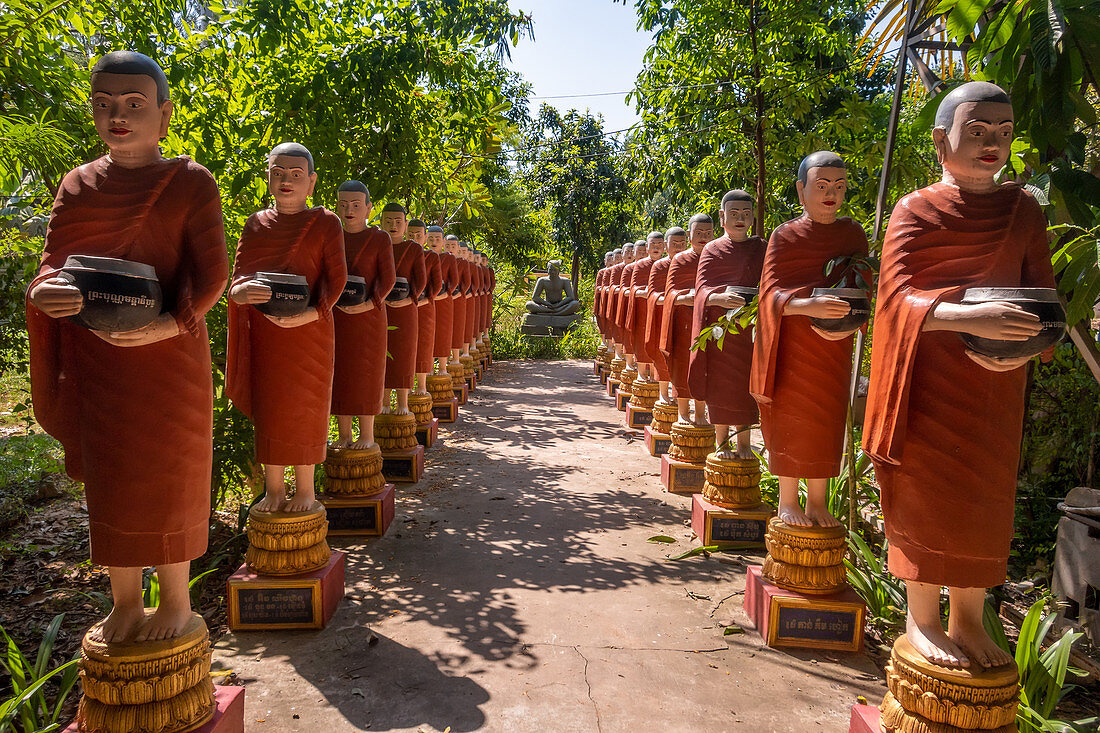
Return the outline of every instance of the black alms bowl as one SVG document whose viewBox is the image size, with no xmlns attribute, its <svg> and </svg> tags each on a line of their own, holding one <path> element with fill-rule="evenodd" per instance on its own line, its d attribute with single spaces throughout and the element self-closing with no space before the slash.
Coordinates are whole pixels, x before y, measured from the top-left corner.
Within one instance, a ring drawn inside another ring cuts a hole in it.
<svg viewBox="0 0 1100 733">
<path fill-rule="evenodd" d="M 71 318 L 74 322 L 84 327 L 99 331 L 124 332 L 143 328 L 155 320 L 162 312 L 163 300 L 162 291 L 154 268 L 147 264 L 113 258 L 78 255 L 71 255 L 66 260 L 58 276 L 71 282 L 82 293 L 83 305 L 80 313 Z"/>
<path fill-rule="evenodd" d="M 824 331 L 836 333 L 850 332 L 860 327 L 869 320 L 871 309 L 870 299 L 864 290 L 857 288 L 815 288 L 812 292 L 812 296 L 829 296 L 838 298 L 848 303 L 851 308 L 850 312 L 842 318 L 834 319 L 811 318 L 811 324 Z"/>
<path fill-rule="evenodd" d="M 254 275 L 254 280 L 267 286 L 271 289 L 272 295 L 269 301 L 254 305 L 259 311 L 269 316 L 282 318 L 300 315 L 309 307 L 310 293 L 308 282 L 304 276 L 286 273 L 258 272 Z"/>
<path fill-rule="evenodd" d="M 746 305 L 751 304 L 758 296 L 759 292 L 759 288 L 755 287 L 730 285 L 725 287 L 726 294 L 733 294 L 741 296 L 744 300 Z"/>
<path fill-rule="evenodd" d="M 966 304 L 976 304 L 994 302 L 1007 302 L 1012 303 L 1039 317 L 1043 329 L 1034 337 L 1021 341 L 1009 341 L 984 338 L 967 334 L 959 334 L 967 347 L 980 354 L 996 358 L 1017 358 L 1034 356 L 1057 344 L 1064 336 L 1066 329 L 1066 315 L 1055 289 L 1043 288 L 971 288 L 966 290 L 961 303 Z"/>
<path fill-rule="evenodd" d="M 348 275 L 342 294 L 335 305 L 345 307 L 361 305 L 365 302 L 367 295 L 367 288 L 365 278 L 353 275 Z"/>
<path fill-rule="evenodd" d="M 409 297 L 411 289 L 407 279 L 402 277 L 397 277 L 394 285 L 389 294 L 387 295 L 386 300 L 390 302 L 397 301 Z"/>
</svg>

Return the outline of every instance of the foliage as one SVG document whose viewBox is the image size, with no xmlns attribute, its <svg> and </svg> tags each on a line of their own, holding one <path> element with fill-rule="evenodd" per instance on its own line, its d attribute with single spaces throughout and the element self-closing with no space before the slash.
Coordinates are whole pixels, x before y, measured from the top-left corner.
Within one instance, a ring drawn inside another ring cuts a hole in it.
<svg viewBox="0 0 1100 733">
<path fill-rule="evenodd" d="M 520 332 L 520 325 L 525 312 L 524 304 L 528 298 L 524 281 L 521 277 L 512 281 L 509 292 L 498 286 L 497 301 L 494 308 L 494 322 L 492 335 L 494 359 L 593 359 L 601 339 L 592 318 L 583 318 L 562 338 L 532 337 Z M 578 295 L 583 307 L 582 313 L 590 311 L 595 279 L 590 277 L 583 282 Z"/>
<path fill-rule="evenodd" d="M 73 659 L 51 670 L 47 669 L 65 614 L 56 615 L 45 630 L 33 663 L 22 653 L 14 641 L 1 626 L 0 632 L 6 645 L 6 650 L 0 662 L 11 679 L 12 695 L 0 703 L 0 733 L 10 730 L 18 730 L 22 733 L 46 733 L 60 728 L 59 718 L 66 700 L 74 689 L 78 678 L 77 659 Z M 47 695 L 47 686 L 55 683 L 58 687 Z"/>
<path fill-rule="evenodd" d="M 0 227 L 0 371 L 7 373 L 21 373 L 26 371 L 28 362 L 28 346 L 25 315 L 24 291 L 36 272 L 42 245 L 42 238 L 27 236 L 18 230 Z"/>
<path fill-rule="evenodd" d="M 564 114 L 544 104 L 528 129 L 524 148 L 518 156 L 522 178 L 534 205 L 549 209 L 549 238 L 557 252 L 571 259 L 571 272 L 576 286 L 582 273 L 594 273 L 602 264 L 602 253 L 630 238 L 630 220 L 627 210 L 628 186 L 617 159 L 618 147 L 604 132 L 602 119 L 573 110 Z"/>
<path fill-rule="evenodd" d="M 1032 373 L 1024 430 L 1016 507 L 1015 536 L 1012 555 L 1013 572 L 1028 575 L 1036 563 L 1050 565 L 1053 561 L 1056 528 L 1060 516 L 1056 506 L 1073 487 L 1093 484 L 1097 459 L 1097 443 L 1100 438 L 1100 386 L 1093 378 L 1073 345 L 1065 342 L 1056 348 L 1052 360 L 1046 363 L 1037 362 Z"/>
<path fill-rule="evenodd" d="M 857 531 L 851 531 L 848 538 L 849 556 L 844 559 L 848 582 L 867 605 L 868 618 L 871 623 L 889 630 L 898 631 L 904 628 L 907 611 L 907 602 L 905 584 L 888 572 L 886 565 L 887 548 L 885 544 L 876 553 Z"/>
<path fill-rule="evenodd" d="M 754 0 L 742 4 L 708 0 L 634 0 L 643 30 L 653 32 L 653 41 L 631 97 L 643 120 L 627 142 L 635 194 L 644 199 L 669 201 L 674 209 L 714 211 L 724 191 L 739 186 L 756 193 L 759 234 L 791 217 L 798 209 L 793 177 L 800 158 L 818 149 L 832 149 L 846 157 L 850 177 L 848 209 L 860 220 L 869 221 L 885 144 L 881 133 L 889 113 L 888 68 L 884 67 L 869 77 L 857 70 L 856 38 L 863 25 L 863 0 L 834 3 L 806 3 L 795 0 Z M 894 187 L 905 190 L 928 179 L 932 158 L 927 135 L 913 136 L 903 130 L 895 166 Z"/>
</svg>

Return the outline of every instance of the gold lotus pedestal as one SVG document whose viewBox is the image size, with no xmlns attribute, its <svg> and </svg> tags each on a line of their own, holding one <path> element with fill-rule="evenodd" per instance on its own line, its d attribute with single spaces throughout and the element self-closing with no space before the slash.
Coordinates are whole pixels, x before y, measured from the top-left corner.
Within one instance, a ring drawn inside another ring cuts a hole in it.
<svg viewBox="0 0 1100 733">
<path fill-rule="evenodd" d="M 395 494 L 393 485 L 386 482 L 382 472 L 383 459 L 380 448 L 376 445 L 368 449 L 343 449 L 329 448 L 324 468 L 325 472 L 324 494 L 320 498 L 327 511 L 328 524 L 328 535 L 351 535 L 380 536 L 385 534 L 395 514 Z"/>
<path fill-rule="evenodd" d="M 856 651 L 862 648 L 863 632 L 866 611 L 864 603 L 846 583 L 843 559 L 846 552 L 846 530 L 842 527 L 799 527 L 785 524 L 776 516 L 768 521 L 765 539 L 768 553 L 763 566 L 751 566 L 747 569 L 745 610 L 769 646 Z"/>
<path fill-rule="evenodd" d="M 453 391 L 456 399 L 459 406 L 467 404 L 468 388 L 464 376 L 464 366 L 460 363 L 450 362 L 446 365 L 448 374 L 451 378 Z"/>
<path fill-rule="evenodd" d="M 632 386 L 630 399 L 626 409 L 626 424 L 628 428 L 643 429 L 651 423 L 653 418 L 653 407 L 659 395 L 659 386 L 657 382 L 646 380 L 634 379 Z"/>
<path fill-rule="evenodd" d="M 755 456 L 751 458 L 719 458 L 716 452 L 706 457 L 702 494 L 693 495 L 692 527 L 704 546 L 735 547 L 764 547 L 767 523 L 774 513 L 772 507 L 762 501 L 759 486 L 761 474 L 759 461 Z"/>
<path fill-rule="evenodd" d="M 474 359 L 472 355 L 464 355 L 460 357 L 460 361 L 463 371 L 463 378 L 466 384 L 468 391 L 472 392 L 476 389 L 477 379 Z"/>
<path fill-rule="evenodd" d="M 417 443 L 427 448 L 431 447 L 437 439 L 439 422 L 433 414 L 434 401 L 431 393 L 426 391 L 421 393 L 413 393 L 409 395 L 408 400 L 409 408 L 413 415 L 416 423 L 416 429 L 414 433 Z"/>
<path fill-rule="evenodd" d="M 952 669 L 930 663 L 913 648 L 907 637 L 903 635 L 895 642 L 886 670 L 888 691 L 881 706 L 881 729 L 889 733 L 966 733 L 973 731 L 996 733 L 1016 733 L 1015 721 L 1019 700 L 1019 678 L 1015 663 L 991 669 Z"/>
<path fill-rule="evenodd" d="M 382 472 L 388 482 L 417 483 L 423 474 L 425 448 L 419 444 L 416 434 L 417 430 L 416 417 L 411 414 L 401 415 L 385 413 L 375 418 L 375 437 L 381 449 L 383 461 Z"/>
<path fill-rule="evenodd" d="M 605 344 L 601 342 L 597 349 L 596 356 L 593 362 L 593 374 L 598 377 L 602 378 L 604 366 L 604 358 L 607 353 L 607 349 Z"/>
<path fill-rule="evenodd" d="M 638 374 L 636 368 L 632 366 L 626 366 L 620 373 L 620 383 L 618 391 L 615 396 L 616 404 L 616 409 L 625 412 L 628 404 L 633 395 L 633 386 Z"/>
<path fill-rule="evenodd" d="M 432 415 L 441 423 L 453 423 L 457 420 L 458 412 L 458 399 L 455 394 L 454 384 L 451 374 L 432 374 L 427 377 L 427 388 L 432 398 Z"/>
<path fill-rule="evenodd" d="M 247 532 L 249 544 L 246 554 L 246 563 L 250 569 L 258 574 L 270 576 L 296 575 L 320 569 L 328 562 L 331 552 L 326 540 L 328 527 L 327 514 L 323 504 L 316 501 L 311 509 L 303 512 L 265 512 L 253 507 L 250 512 Z"/>
<path fill-rule="evenodd" d="M 607 395 L 615 399 L 620 387 L 622 370 L 626 367 L 626 363 L 625 359 L 619 356 L 614 356 L 610 363 L 610 371 L 607 383 Z"/>
<path fill-rule="evenodd" d="M 676 421 L 671 427 L 670 434 L 671 444 L 666 455 L 661 455 L 661 481 L 667 491 L 680 494 L 692 494 L 702 490 L 704 483 L 704 468 L 707 456 L 715 449 L 715 428 L 711 425 L 698 425 Z"/>
<path fill-rule="evenodd" d="M 658 399 L 654 404 L 652 410 L 652 422 L 644 429 L 645 443 L 647 449 L 651 455 L 657 457 L 663 456 L 671 449 L 671 437 L 670 433 L 673 425 L 678 419 L 678 409 L 676 403 L 670 401 L 666 402 Z"/>
<path fill-rule="evenodd" d="M 601 384 L 606 385 L 611 375 L 612 371 L 611 363 L 614 355 L 613 351 L 607 350 L 603 355 L 600 361 L 600 366 L 599 373 Z"/>
<path fill-rule="evenodd" d="M 82 639 L 79 673 L 83 696 L 79 704 L 75 729 L 87 733 L 179 733 L 196 730 L 212 720 L 216 712 L 215 689 L 210 678 L 211 646 L 206 624 L 198 614 L 193 614 L 178 637 L 159 641 L 112 643 L 93 640 L 93 633 L 102 623 L 96 624 Z M 243 731 L 243 704 L 237 713 Z M 156 609 L 147 609 L 146 613 L 151 615 Z"/>
</svg>

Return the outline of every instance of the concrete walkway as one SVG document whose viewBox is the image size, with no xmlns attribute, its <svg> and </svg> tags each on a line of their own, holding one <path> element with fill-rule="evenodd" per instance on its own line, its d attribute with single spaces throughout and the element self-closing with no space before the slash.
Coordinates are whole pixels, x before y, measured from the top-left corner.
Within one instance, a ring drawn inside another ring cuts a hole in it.
<svg viewBox="0 0 1100 733">
<path fill-rule="evenodd" d="M 746 564 L 758 563 L 763 556 L 721 554 L 673 562 L 667 558 L 697 545 L 688 526 L 690 499 L 662 493 L 658 461 L 646 454 L 639 435 L 629 433 L 586 362 L 497 362 L 462 413 L 429 453 L 427 475 L 416 487 L 398 487 L 397 517 L 386 538 L 370 541 L 333 541 L 333 546 L 348 551 L 347 596 L 328 628 L 321 632 L 242 632 L 221 638 L 215 653 L 215 670 L 234 670 L 247 685 L 246 731 L 337 733 L 345 731 L 747 731 L 846 731 L 850 705 L 860 693 L 877 702 L 884 692 L 877 669 L 864 655 L 768 650 L 754 632 L 723 637 L 725 625 L 748 626 L 742 607 Z M 658 533 L 678 538 L 673 546 L 646 542 Z"/>
</svg>

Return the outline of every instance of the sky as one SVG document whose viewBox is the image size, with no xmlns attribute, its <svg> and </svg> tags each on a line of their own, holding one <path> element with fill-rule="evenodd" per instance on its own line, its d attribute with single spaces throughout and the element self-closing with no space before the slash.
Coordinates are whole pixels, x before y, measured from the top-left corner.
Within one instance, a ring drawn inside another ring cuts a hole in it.
<svg viewBox="0 0 1100 733">
<path fill-rule="evenodd" d="M 530 107 L 533 116 L 544 102 L 564 110 L 574 108 L 602 114 L 605 121 L 604 129 L 609 132 L 626 128 L 639 120 L 635 110 L 625 100 L 625 92 L 631 89 L 642 64 L 642 58 L 649 44 L 649 34 L 636 30 L 637 20 L 632 0 L 626 5 L 608 0 L 508 0 L 511 9 L 523 11 L 533 16 L 534 40 L 524 39 L 512 52 L 511 66 L 534 86 Z M 568 98 L 559 97 L 594 94 L 605 95 Z"/>
</svg>

